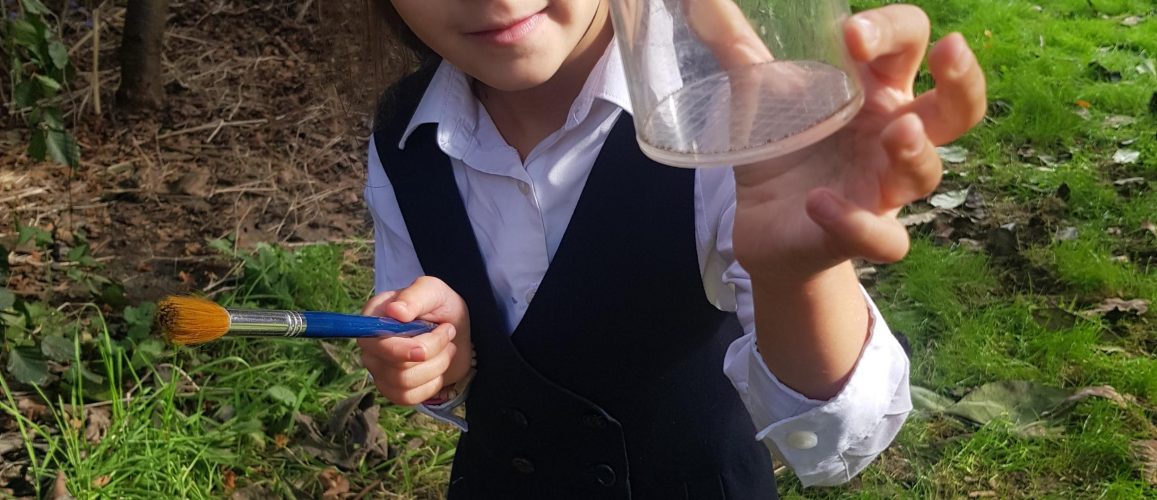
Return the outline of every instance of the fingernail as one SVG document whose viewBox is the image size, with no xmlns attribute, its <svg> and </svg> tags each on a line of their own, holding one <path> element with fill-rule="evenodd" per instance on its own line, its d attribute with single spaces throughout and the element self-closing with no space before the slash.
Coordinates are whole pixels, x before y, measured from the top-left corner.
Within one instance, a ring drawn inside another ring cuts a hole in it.
<svg viewBox="0 0 1157 500">
<path fill-rule="evenodd" d="M 409 355 L 409 361 L 423 361 L 425 352 L 423 347 L 415 347 L 410 350 Z"/>
<path fill-rule="evenodd" d="M 971 67 L 974 61 L 974 57 L 970 49 L 965 44 L 958 49 L 953 66 L 952 67 L 953 77 L 957 78 L 965 74 Z"/>
<path fill-rule="evenodd" d="M 878 29 L 873 22 L 864 16 L 857 16 L 852 19 L 859 27 L 863 41 L 868 49 L 874 49 L 879 39 L 880 34 Z"/>
<path fill-rule="evenodd" d="M 455 329 L 452 325 L 448 327 L 448 333 L 447 333 L 449 340 L 453 340 L 456 336 L 456 327 Z"/>
</svg>

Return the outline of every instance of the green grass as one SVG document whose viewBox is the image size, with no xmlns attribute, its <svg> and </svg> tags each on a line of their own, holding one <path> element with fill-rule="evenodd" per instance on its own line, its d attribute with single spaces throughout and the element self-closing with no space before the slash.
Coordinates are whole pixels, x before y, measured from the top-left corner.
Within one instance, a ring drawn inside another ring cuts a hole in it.
<svg viewBox="0 0 1157 500">
<path fill-rule="evenodd" d="M 48 449 L 32 451 L 41 488 L 49 488 L 57 471 L 64 472 L 70 492 L 78 498 L 220 498 L 244 488 L 252 497 L 319 497 L 324 490 L 317 475 L 330 466 L 301 448 L 304 427 L 293 416 L 303 413 L 323 425 L 337 403 L 351 395 L 372 389 L 358 364 L 353 342 L 331 342 L 327 351 L 320 343 L 285 340 L 242 341 L 225 339 L 208 346 L 168 350 L 150 365 L 135 367 L 118 325 L 107 326 L 99 309 L 89 307 L 73 313 L 76 339 L 91 338 L 92 345 L 78 350 L 77 363 L 112 381 L 106 385 L 112 392 L 96 401 L 81 387 L 39 394 L 51 404 L 51 415 L 36 422 L 20 415 L 15 399 L 0 400 L 0 413 L 18 420 L 29 442 L 45 443 Z M 254 254 L 237 254 L 239 279 L 220 297 L 225 303 L 267 307 L 308 307 L 351 312 L 359 308 L 372 286 L 365 265 L 369 251 L 366 247 L 309 246 L 293 251 L 261 246 Z M 380 421 L 388 439 L 389 459 L 365 461 L 345 474 L 356 492 L 379 481 L 401 497 L 436 497 L 444 487 L 456 437 L 403 407 L 383 406 Z M 103 438 L 92 442 L 84 436 L 90 420 L 81 409 L 84 405 L 107 410 L 112 422 Z"/>
<path fill-rule="evenodd" d="M 1157 118 L 1146 110 L 1157 76 L 1135 70 L 1157 57 L 1157 7 L 1148 0 L 922 0 L 939 36 L 958 30 L 971 42 L 987 72 L 994 112 L 982 126 L 958 142 L 971 152 L 966 164 L 948 166 L 947 188 L 971 187 L 983 196 L 988 214 L 970 236 L 983 240 L 986 231 L 1012 223 L 1020 245 L 1018 256 L 994 255 L 917 233 L 909 258 L 882 270 L 873 293 L 894 331 L 905 333 L 912 343 L 912 383 L 955 398 L 984 383 L 1007 380 L 1028 380 L 1064 388 L 1109 385 L 1131 400 L 1124 407 L 1103 399 L 1088 399 L 1046 425 L 1052 430 L 1034 438 L 1001 419 L 980 427 L 931 412 L 915 411 L 892 448 L 849 486 L 804 491 L 789 472 L 780 477 L 786 498 L 962 498 L 978 492 L 1001 498 L 1153 498 L 1157 488 L 1145 482 L 1130 443 L 1156 437 L 1157 334 L 1152 317 L 1082 315 L 1106 298 L 1143 299 L 1157 305 L 1157 236 L 1142 226 L 1157 219 Z M 338 401 L 368 388 L 351 343 L 320 344 L 291 341 L 223 341 L 209 347 L 169 350 L 147 359 L 117 313 L 107 322 L 96 308 L 32 304 L 45 329 L 77 340 L 77 360 L 97 376 L 41 393 L 51 404 L 51 414 L 38 420 L 22 416 L 7 384 L 0 409 L 28 439 L 32 470 L 43 493 L 60 470 L 77 498 L 220 498 L 240 489 L 261 497 L 319 496 L 325 490 L 318 473 L 330 466 L 302 450 L 300 414 L 323 422 Z M 355 311 L 371 290 L 367 247 L 311 245 L 291 251 L 267 246 L 238 254 L 221 245 L 236 275 L 216 298 L 237 305 Z M 380 420 L 392 452 L 386 461 L 369 461 L 343 473 L 354 492 L 410 498 L 438 498 L 445 487 L 455 436 L 406 409 L 385 405 Z M 71 408 L 87 404 L 109 410 L 112 425 L 99 443 L 85 439 L 85 417 L 76 426 Z M 1142 157 L 1135 165 L 1114 165 L 1111 159 L 1123 140 Z M 1136 120 L 1117 129 L 1104 125 L 1113 114 Z M 1145 181 L 1126 190 L 1113 181 L 1140 176 Z M 1035 154 L 1069 159 L 1059 164 L 1045 164 Z M 1135 27 L 1120 22 L 1132 14 L 1146 18 Z M 1098 68 L 1121 73 L 1120 81 L 1108 81 Z M 1066 228 L 1076 228 L 1075 239 L 1056 237 Z M 858 9 L 892 2 L 856 1 Z M 918 82 L 926 89 L 932 81 L 924 74 Z"/>
</svg>

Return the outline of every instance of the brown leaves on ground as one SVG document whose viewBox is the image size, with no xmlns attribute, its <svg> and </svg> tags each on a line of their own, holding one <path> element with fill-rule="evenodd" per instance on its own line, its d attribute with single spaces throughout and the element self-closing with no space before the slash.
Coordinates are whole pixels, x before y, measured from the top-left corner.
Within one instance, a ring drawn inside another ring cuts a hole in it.
<svg viewBox="0 0 1157 500">
<path fill-rule="evenodd" d="M 322 500 L 337 500 L 346 497 L 350 492 L 350 482 L 336 469 L 330 468 L 322 471 L 319 475 L 319 479 L 322 485 L 323 489 L 321 496 Z"/>
<path fill-rule="evenodd" d="M 379 423 L 380 406 L 376 404 L 373 391 L 364 391 L 344 400 L 335 406 L 328 421 L 323 425 L 319 425 L 308 415 L 299 414 L 294 417 L 302 433 L 296 440 L 303 451 L 329 464 L 348 470 L 356 469 L 364 460 L 370 465 L 385 461 L 389 456 L 386 436 Z"/>
<path fill-rule="evenodd" d="M 1143 477 L 1150 485 L 1157 486 L 1157 440 L 1140 440 L 1133 443 L 1135 453 L 1138 459 L 1141 463 Z"/>
<path fill-rule="evenodd" d="M 1142 299 L 1125 300 L 1116 297 L 1106 299 L 1101 303 L 1093 308 L 1083 312 L 1087 316 L 1103 316 L 1114 312 L 1126 314 L 1133 314 L 1139 316 L 1144 315 L 1148 311 L 1149 301 Z"/>
<path fill-rule="evenodd" d="M 111 424 L 110 412 L 108 408 L 103 406 L 85 408 L 86 422 L 84 436 L 87 441 L 94 444 L 98 444 L 106 435 Z"/>
<path fill-rule="evenodd" d="M 67 487 L 67 477 L 63 471 L 58 471 L 51 490 L 48 495 L 51 500 L 70 500 L 74 498 L 71 494 Z"/>
</svg>

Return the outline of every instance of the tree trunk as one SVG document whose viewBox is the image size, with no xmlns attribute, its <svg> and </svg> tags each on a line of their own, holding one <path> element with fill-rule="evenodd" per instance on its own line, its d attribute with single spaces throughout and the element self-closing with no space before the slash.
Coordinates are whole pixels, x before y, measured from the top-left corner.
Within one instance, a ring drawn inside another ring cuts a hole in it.
<svg viewBox="0 0 1157 500">
<path fill-rule="evenodd" d="M 164 93 L 161 75 L 161 62 L 162 42 L 169 6 L 169 0 L 129 0 L 125 17 L 125 23 L 120 51 L 121 73 L 121 83 L 116 96 L 117 106 L 125 110 L 158 109 L 164 105 Z"/>
</svg>

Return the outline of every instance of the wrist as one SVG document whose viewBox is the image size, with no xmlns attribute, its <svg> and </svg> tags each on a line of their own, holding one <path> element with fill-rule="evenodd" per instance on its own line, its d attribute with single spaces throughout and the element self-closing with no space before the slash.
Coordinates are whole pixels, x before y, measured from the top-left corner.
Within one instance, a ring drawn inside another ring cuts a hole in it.
<svg viewBox="0 0 1157 500">
<path fill-rule="evenodd" d="M 869 337 L 869 320 L 868 307 L 851 263 L 847 262 L 805 279 L 782 279 L 752 278 L 757 340 L 760 355 L 768 367 L 783 384 L 812 399 L 826 400 L 838 393 L 850 375 Z"/>
<path fill-rule="evenodd" d="M 456 355 L 445 375 L 443 387 L 432 397 L 422 403 L 427 406 L 434 406 L 443 405 L 455 401 L 466 394 L 475 373 L 476 361 L 476 352 L 468 345 L 468 349 L 460 351 Z M 461 374 L 451 378 L 451 372 L 461 371 Z M 460 356 L 464 351 L 468 356 Z M 456 367 L 455 364 L 465 365 Z M 464 362 L 459 358 L 465 358 Z"/>
</svg>

